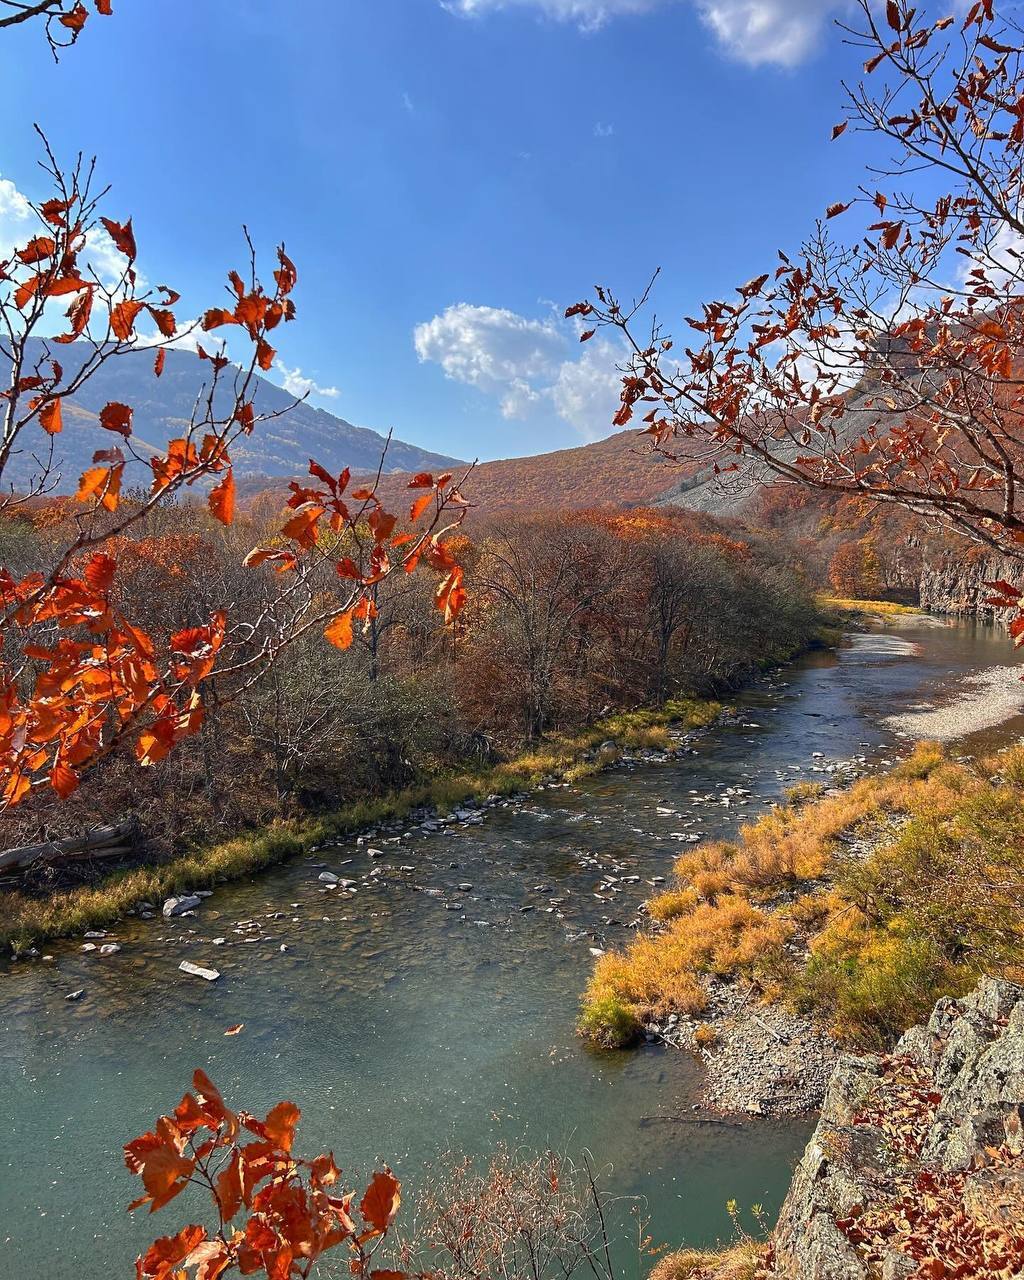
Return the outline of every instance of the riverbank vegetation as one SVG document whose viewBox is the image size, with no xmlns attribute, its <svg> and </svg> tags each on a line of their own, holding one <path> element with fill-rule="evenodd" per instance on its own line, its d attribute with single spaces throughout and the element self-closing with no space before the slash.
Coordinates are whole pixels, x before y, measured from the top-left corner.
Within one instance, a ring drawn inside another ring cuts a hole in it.
<svg viewBox="0 0 1024 1280">
<path fill-rule="evenodd" d="M 202 685 L 205 724 L 173 753 L 145 770 L 114 754 L 56 809 L 45 792 L 6 816 L 7 845 L 35 843 L 112 818 L 132 820 L 140 834 L 135 865 L 98 878 L 105 863 L 57 872 L 46 864 L 6 888 L 0 938 L 16 945 L 109 922 L 137 902 L 251 873 L 292 854 L 423 807 L 444 812 L 469 797 L 527 790 L 552 776 L 575 780 L 612 761 L 620 749 L 666 747 L 668 724 L 694 728 L 716 715 L 715 696 L 816 641 L 819 612 L 781 544 L 757 540 L 709 521 L 679 514 L 636 512 L 627 516 L 539 517 L 484 526 L 473 543 L 458 547 L 471 597 L 454 630 L 425 604 L 430 584 L 405 575 L 376 585 L 376 611 L 342 654 L 312 635 L 242 697 L 221 702 L 216 671 Z M 188 506 L 163 510 L 159 532 L 123 547 L 114 588 L 119 604 L 158 633 L 191 609 L 199 616 L 207 606 L 195 584 L 217 578 L 229 594 L 251 589 L 252 575 L 241 568 L 241 547 L 260 532 L 260 505 L 222 529 Z M 9 553 L 29 568 L 55 523 L 67 518 L 61 504 L 0 525 Z"/>
<path fill-rule="evenodd" d="M 675 1013 L 696 1018 L 708 1007 L 708 981 L 743 982 L 762 999 L 783 1002 L 828 1024 L 841 1041 L 872 1048 L 888 1047 L 908 1027 L 926 1018 L 938 997 L 963 995 L 985 974 L 1024 978 L 1024 854 L 1019 835 L 1024 814 L 1024 746 L 978 762 L 953 760 L 936 744 L 924 743 L 890 773 L 859 780 L 848 790 L 818 798 L 801 790 L 755 822 L 741 828 L 737 840 L 707 843 L 677 859 L 674 883 L 648 905 L 653 926 L 623 951 L 599 958 L 584 1000 L 581 1030 L 592 1039 L 611 1046 L 629 1043 L 645 1023 Z"/>
</svg>

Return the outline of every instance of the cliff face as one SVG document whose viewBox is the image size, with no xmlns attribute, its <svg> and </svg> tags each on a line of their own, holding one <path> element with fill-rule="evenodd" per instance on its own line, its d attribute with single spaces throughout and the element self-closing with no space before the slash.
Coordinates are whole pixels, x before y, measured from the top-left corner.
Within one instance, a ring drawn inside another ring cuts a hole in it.
<svg viewBox="0 0 1024 1280">
<path fill-rule="evenodd" d="M 1000 619 L 983 601 L 993 593 L 985 584 L 997 579 L 1005 579 L 1015 583 L 1022 578 L 1022 560 L 1006 558 L 979 558 L 976 552 L 960 555 L 946 554 L 936 558 L 926 558 L 921 566 L 919 583 L 920 603 L 923 608 L 943 613 Z"/>
<path fill-rule="evenodd" d="M 910 1030 L 890 1057 L 843 1057 L 833 1077 L 816 1130 L 797 1169 L 774 1236 L 764 1274 L 794 1280 L 941 1280 L 945 1277 L 1024 1277 L 1024 987 L 986 979 L 975 993 L 959 1001 L 940 1000 L 928 1025 Z"/>
</svg>

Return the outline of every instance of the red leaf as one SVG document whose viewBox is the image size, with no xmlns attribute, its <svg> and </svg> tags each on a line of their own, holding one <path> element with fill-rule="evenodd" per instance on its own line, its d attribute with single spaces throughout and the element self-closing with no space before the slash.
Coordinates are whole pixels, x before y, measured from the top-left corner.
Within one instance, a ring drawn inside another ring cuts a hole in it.
<svg viewBox="0 0 1024 1280">
<path fill-rule="evenodd" d="M 130 260 L 134 260 L 137 254 L 136 244 L 132 228 L 132 221 L 130 217 L 125 224 L 120 224 L 115 221 L 101 216 L 101 221 L 111 237 L 117 249 Z"/>
<path fill-rule="evenodd" d="M 157 351 L 154 363 L 154 373 L 156 377 L 161 377 L 164 368 L 166 356 L 166 351 L 163 347 Z"/>
<path fill-rule="evenodd" d="M 111 328 L 117 338 L 122 341 L 128 340 L 134 331 L 135 319 L 145 304 L 140 301 L 132 299 L 126 299 L 116 304 L 111 308 L 110 319 Z"/>
<path fill-rule="evenodd" d="M 401 1201 L 400 1184 L 388 1168 L 375 1174 L 360 1203 L 360 1211 L 364 1219 L 379 1233 L 386 1231 L 397 1213 Z"/>
<path fill-rule="evenodd" d="M 117 432 L 128 438 L 132 432 L 132 419 L 133 411 L 130 406 L 116 402 L 111 402 L 104 406 L 100 413 L 100 425 L 108 430 Z"/>
</svg>

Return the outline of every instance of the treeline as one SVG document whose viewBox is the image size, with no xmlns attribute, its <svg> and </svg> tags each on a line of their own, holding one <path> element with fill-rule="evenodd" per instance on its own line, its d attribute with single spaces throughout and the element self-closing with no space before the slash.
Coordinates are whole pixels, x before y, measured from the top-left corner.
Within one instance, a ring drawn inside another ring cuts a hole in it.
<svg viewBox="0 0 1024 1280">
<path fill-rule="evenodd" d="M 478 521 L 460 554 L 471 600 L 453 630 L 430 606 L 431 579 L 395 573 L 375 586 L 376 615 L 357 625 L 352 648 L 339 653 L 314 629 L 292 643 L 265 677 L 244 689 L 215 675 L 201 685 L 205 722 L 202 731 L 149 769 L 115 755 L 101 763 L 67 802 L 35 798 L 5 820 L 7 845 L 65 833 L 89 822 L 137 818 L 149 848 L 163 854 L 291 814 L 330 809 L 453 771 L 509 758 L 550 736 L 570 733 L 612 711 L 655 705 L 677 695 L 717 693 L 809 643 L 817 617 L 801 571 L 783 547 L 684 513 L 641 510 L 621 515 L 582 513 Z M 158 512 L 145 537 L 121 542 L 114 590 L 116 607 L 157 639 L 204 620 L 227 600 L 236 616 L 253 618 L 279 598 L 272 568 L 245 569 L 243 555 L 279 522 L 278 505 L 265 498 L 227 528 L 211 521 L 198 506 L 173 506 Z M 48 545 L 66 535 L 70 509 L 60 502 L 0 524 L 0 562 L 21 575 L 46 562 Z M 315 592 L 339 591 L 332 550 Z"/>
</svg>

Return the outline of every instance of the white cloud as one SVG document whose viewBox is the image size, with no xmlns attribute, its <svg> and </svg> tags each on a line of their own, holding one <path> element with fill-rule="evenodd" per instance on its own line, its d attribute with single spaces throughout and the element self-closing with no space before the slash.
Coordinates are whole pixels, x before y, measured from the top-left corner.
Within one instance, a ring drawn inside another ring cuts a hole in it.
<svg viewBox="0 0 1024 1280">
<path fill-rule="evenodd" d="M 539 381 L 550 381 L 555 375 L 566 346 L 567 336 L 552 320 L 532 320 L 505 309 L 459 303 L 414 328 L 414 345 L 421 361 L 432 361 L 440 364 L 447 377 L 490 393 L 512 391 L 518 382 L 530 386 Z"/>
<path fill-rule="evenodd" d="M 597 439 L 608 433 L 619 398 L 619 376 L 615 368 L 623 353 L 614 343 L 604 338 L 593 339 L 576 354 L 579 330 L 555 318 L 532 319 L 506 309 L 458 303 L 414 329 L 414 342 L 420 361 L 437 363 L 449 379 L 475 388 L 497 399 L 503 417 L 522 420 L 548 410 L 574 427 L 587 440 Z"/>
<path fill-rule="evenodd" d="M 476 16 L 500 9 L 534 9 L 553 19 L 576 23 L 582 30 L 596 30 L 612 18 L 617 16 L 650 12 L 659 6 L 664 0 L 442 0 L 443 7 L 452 12 L 465 16 Z"/>
<path fill-rule="evenodd" d="M 337 397 L 342 393 L 337 386 L 321 386 L 312 379 L 302 374 L 301 368 L 288 369 L 282 361 L 277 360 L 274 367 L 284 376 L 282 384 L 284 389 L 290 394 L 296 397 L 302 397 L 306 395 L 332 399 Z"/>
<path fill-rule="evenodd" d="M 27 199 L 9 179 L 0 177 L 0 259 L 7 257 L 16 246 L 24 243 L 30 232 L 26 224 L 34 217 Z"/>
<path fill-rule="evenodd" d="M 597 122 L 594 126 L 593 133 L 596 138 L 604 139 L 613 136 L 615 131 L 613 125 Z"/>
<path fill-rule="evenodd" d="M 807 59 L 815 50 L 835 15 L 848 6 L 843 0 L 696 0 L 700 17 L 729 55 L 750 65 L 774 64 L 791 67 Z"/>
<path fill-rule="evenodd" d="M 791 68 L 813 54 L 833 17 L 849 7 L 849 0 L 689 0 L 726 54 L 749 65 L 776 64 Z M 552 19 L 576 24 L 584 31 L 596 31 L 616 17 L 649 13 L 682 2 L 678 0 L 442 0 L 443 8 L 466 17 L 481 16 L 497 10 L 530 9 Z"/>
<path fill-rule="evenodd" d="M 594 337 L 584 346 L 578 359 L 564 362 L 550 391 L 550 397 L 559 416 L 575 428 L 588 440 L 596 440 L 608 434 L 611 429 L 611 421 L 620 403 L 621 376 L 616 366 L 622 361 L 624 353 L 618 345 L 607 339 Z"/>
</svg>

